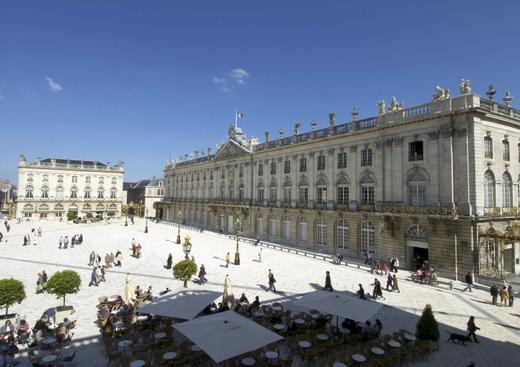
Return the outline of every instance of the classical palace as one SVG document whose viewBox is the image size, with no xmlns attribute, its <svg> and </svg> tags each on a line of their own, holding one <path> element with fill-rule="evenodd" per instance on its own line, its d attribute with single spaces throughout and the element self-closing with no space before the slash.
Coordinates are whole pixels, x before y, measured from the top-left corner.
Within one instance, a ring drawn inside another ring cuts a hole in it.
<svg viewBox="0 0 520 367">
<path fill-rule="evenodd" d="M 331 112 L 328 127 L 318 129 L 313 121 L 310 131 L 303 132 L 298 122 L 291 137 L 280 130 L 278 138 L 272 140 L 266 131 L 264 143 L 246 137 L 236 123 L 229 127 L 229 140 L 213 154 L 211 150 L 168 164 L 165 168 L 165 199 L 160 203 L 163 219 L 234 234 L 238 228 L 240 235 L 326 253 L 342 252 L 348 257 L 363 258 L 366 252 L 373 252 L 377 258 L 399 257 L 401 267 L 413 269 L 417 258 L 428 261 L 440 275 L 461 279 L 469 271 L 480 277 L 501 278 L 520 270 L 519 257 L 520 228 L 518 219 L 520 159 L 520 111 L 510 108 L 512 96 L 507 92 L 503 105 L 494 101 L 496 91 L 490 86 L 487 99 L 473 93 L 468 81 L 462 80 L 459 86 L 460 96 L 452 97 L 447 89 L 437 87 L 431 102 L 406 109 L 394 97 L 388 108 L 380 101 L 378 116 L 359 120 L 355 109 L 350 122 L 338 124 Z"/>
<path fill-rule="evenodd" d="M 120 216 L 122 204 L 122 189 L 124 170 L 122 161 L 112 166 L 95 161 L 85 161 L 61 159 L 39 159 L 29 163 L 22 154 L 19 161 L 17 217 L 31 217 L 48 218 L 63 217 L 70 212 L 77 216 L 84 217 L 92 215 L 91 217 Z"/>
</svg>

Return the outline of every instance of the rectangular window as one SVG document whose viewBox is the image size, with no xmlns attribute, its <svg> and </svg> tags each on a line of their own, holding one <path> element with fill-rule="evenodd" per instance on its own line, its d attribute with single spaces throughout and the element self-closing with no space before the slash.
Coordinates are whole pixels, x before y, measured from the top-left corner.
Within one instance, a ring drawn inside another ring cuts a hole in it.
<svg viewBox="0 0 520 367">
<path fill-rule="evenodd" d="M 361 189 L 361 204 L 364 205 L 374 205 L 374 187 L 372 186 L 362 186 Z"/>
<path fill-rule="evenodd" d="M 88 175 L 85 179 L 85 183 L 88 184 L 92 183 L 91 182 L 91 177 L 89 176 Z"/>
<path fill-rule="evenodd" d="M 361 150 L 361 166 L 372 166 L 372 149 L 368 148 Z"/>
<path fill-rule="evenodd" d="M 77 198 L 77 191 L 73 190 L 75 191 L 71 191 L 70 199 L 71 198 Z"/>
<path fill-rule="evenodd" d="M 104 192 L 102 191 L 98 191 L 98 199 L 103 199 L 104 197 Z"/>
<path fill-rule="evenodd" d="M 72 179 L 72 183 L 77 183 L 78 182 L 77 177 L 78 176 L 72 176 L 71 181 Z"/>
<path fill-rule="evenodd" d="M 308 187 L 300 187 L 299 190 L 299 202 L 302 204 L 307 204 L 308 202 Z"/>
<path fill-rule="evenodd" d="M 327 188 L 325 187 L 318 187 L 317 190 L 317 203 L 320 204 L 326 204 L 327 202 Z"/>
<path fill-rule="evenodd" d="M 349 199 L 349 190 L 348 186 L 339 186 L 337 189 L 337 203 L 341 205 L 348 205 Z"/>
<path fill-rule="evenodd" d="M 291 187 L 284 187 L 283 192 L 283 199 L 284 203 L 290 203 L 291 201 Z"/>
<path fill-rule="evenodd" d="M 290 160 L 286 160 L 285 162 L 284 160 L 284 174 L 289 174 L 290 172 Z"/>
<path fill-rule="evenodd" d="M 337 168 L 340 169 L 347 168 L 347 153 L 345 152 L 341 152 L 337 154 Z"/>
<path fill-rule="evenodd" d="M 277 188 L 275 187 L 271 187 L 270 190 L 270 202 L 276 202 L 277 198 Z"/>
<path fill-rule="evenodd" d="M 43 182 L 48 182 L 48 176 L 49 175 L 45 174 L 43 176 Z"/>
<path fill-rule="evenodd" d="M 410 183 L 408 187 L 408 192 L 409 202 L 411 206 L 420 206 L 425 204 L 426 200 L 426 187 L 424 184 L 418 183 Z"/>
<path fill-rule="evenodd" d="M 59 175 L 58 178 L 58 183 L 63 183 L 63 175 Z"/>
<path fill-rule="evenodd" d="M 263 202 L 264 200 L 264 188 L 258 188 L 258 200 L 259 202 Z"/>
<path fill-rule="evenodd" d="M 300 160 L 299 171 L 302 172 L 306 172 L 307 166 L 307 159 L 305 158 L 301 158 Z"/>
<path fill-rule="evenodd" d="M 111 191 L 110 198 L 112 199 L 116 199 L 116 191 Z"/>
<path fill-rule="evenodd" d="M 506 140 L 505 139 L 502 143 L 503 159 L 505 161 L 509 161 L 510 159 L 510 153 L 509 142 Z"/>
<path fill-rule="evenodd" d="M 243 188 L 239 188 L 239 199 L 241 202 L 244 198 L 244 190 Z"/>
<path fill-rule="evenodd" d="M 485 158 L 489 159 L 493 159 L 493 145 L 492 138 L 488 136 L 487 135 L 484 139 L 484 152 Z"/>
<path fill-rule="evenodd" d="M 276 173 L 276 162 L 271 162 L 270 167 L 270 171 L 271 175 L 275 175 Z"/>
<path fill-rule="evenodd" d="M 33 180 L 33 174 L 28 174 L 27 177 L 27 182 L 32 182 Z"/>
<path fill-rule="evenodd" d="M 258 167 L 258 176 L 263 176 L 263 164 L 259 164 Z"/>
<path fill-rule="evenodd" d="M 423 142 L 421 141 L 414 141 L 416 142 L 411 142 L 409 145 L 409 161 L 422 161 L 423 159 Z"/>
<path fill-rule="evenodd" d="M 319 157 L 318 155 L 317 166 L 317 170 L 320 171 L 325 170 L 325 156 L 321 155 Z"/>
<path fill-rule="evenodd" d="M 90 191 L 85 191 L 84 194 L 84 198 L 89 199 L 91 198 L 90 193 Z"/>
<path fill-rule="evenodd" d="M 241 165 L 239 168 L 239 177 L 243 177 L 243 168 Z M 205 176 L 204 174 L 204 178 L 205 180 Z"/>
</svg>

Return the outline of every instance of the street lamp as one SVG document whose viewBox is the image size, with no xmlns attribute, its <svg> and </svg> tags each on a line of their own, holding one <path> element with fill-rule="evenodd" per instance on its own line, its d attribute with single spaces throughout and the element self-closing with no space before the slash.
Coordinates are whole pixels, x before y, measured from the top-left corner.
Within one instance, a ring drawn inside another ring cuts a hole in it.
<svg viewBox="0 0 520 367">
<path fill-rule="evenodd" d="M 184 240 L 183 247 L 183 251 L 185 254 L 185 259 L 188 260 L 189 258 L 189 254 L 191 250 L 192 246 L 189 235 L 188 237 L 187 235 Z"/>
<path fill-rule="evenodd" d="M 145 225 L 145 228 L 144 233 L 148 233 L 148 209 L 146 209 Z"/>
<path fill-rule="evenodd" d="M 179 221 L 178 224 L 178 231 L 177 235 L 176 244 L 181 244 L 180 229 L 180 221 L 181 211 L 179 210 L 177 214 L 178 214 Z"/>
<path fill-rule="evenodd" d="M 241 217 L 237 216 L 236 223 L 236 250 L 235 254 L 234 263 L 236 265 L 240 265 L 239 243 L 239 234 L 240 222 L 240 218 Z"/>
<path fill-rule="evenodd" d="M 123 225 L 128 226 L 128 207 L 125 214 L 125 224 Z"/>
</svg>

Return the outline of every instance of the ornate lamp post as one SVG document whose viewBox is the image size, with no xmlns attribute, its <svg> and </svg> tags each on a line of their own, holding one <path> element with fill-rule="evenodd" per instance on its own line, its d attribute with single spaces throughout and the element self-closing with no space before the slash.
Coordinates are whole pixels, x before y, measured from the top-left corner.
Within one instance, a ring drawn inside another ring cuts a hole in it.
<svg viewBox="0 0 520 367">
<path fill-rule="evenodd" d="M 128 226 L 128 209 L 127 207 L 125 214 L 125 224 L 123 225 Z"/>
<path fill-rule="evenodd" d="M 145 227 L 144 233 L 148 233 L 148 209 L 146 209 Z"/>
<path fill-rule="evenodd" d="M 240 217 L 238 214 L 236 221 L 235 226 L 236 224 L 236 250 L 235 254 L 234 263 L 236 265 L 240 265 L 239 243 L 239 237 L 240 221 Z"/>
<path fill-rule="evenodd" d="M 189 254 L 191 251 L 192 246 L 189 235 L 188 237 L 187 235 L 184 240 L 183 247 L 183 251 L 185 254 L 185 259 L 188 260 L 189 258 Z"/>
<path fill-rule="evenodd" d="M 181 211 L 179 210 L 177 214 L 178 214 L 179 221 L 178 224 L 178 231 L 176 240 L 176 244 L 181 244 L 180 229 L 180 221 Z"/>
</svg>

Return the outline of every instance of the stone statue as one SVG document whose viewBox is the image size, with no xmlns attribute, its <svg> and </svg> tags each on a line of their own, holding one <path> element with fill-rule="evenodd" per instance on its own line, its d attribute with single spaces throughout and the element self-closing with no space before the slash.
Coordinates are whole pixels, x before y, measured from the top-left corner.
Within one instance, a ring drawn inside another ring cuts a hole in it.
<svg viewBox="0 0 520 367">
<path fill-rule="evenodd" d="M 234 140 L 236 136 L 236 132 L 235 125 L 233 124 L 231 124 L 228 130 L 228 134 L 229 138 Z"/>
<path fill-rule="evenodd" d="M 461 79 L 461 80 L 459 84 L 459 90 L 461 95 L 466 95 L 471 93 L 471 86 L 469 80 Z"/>
<path fill-rule="evenodd" d="M 386 110 L 385 102 L 384 100 L 377 102 L 378 111 L 379 109 L 379 114 L 381 115 L 385 114 Z"/>
<path fill-rule="evenodd" d="M 398 111 L 402 109 L 401 105 L 400 105 L 395 96 L 393 96 L 389 107 L 389 111 L 393 112 Z"/>
<path fill-rule="evenodd" d="M 507 91 L 503 99 L 504 102 L 507 107 L 511 107 L 512 102 L 513 98 L 513 97 L 510 91 Z"/>
<path fill-rule="evenodd" d="M 450 93 L 449 89 L 445 89 L 438 86 L 435 87 L 435 92 L 432 99 L 433 102 L 444 100 L 450 98 Z"/>
<path fill-rule="evenodd" d="M 329 113 L 329 126 L 332 127 L 335 125 L 335 113 Z"/>
</svg>

